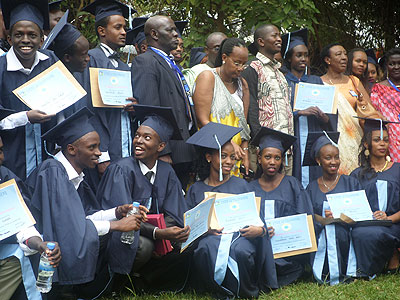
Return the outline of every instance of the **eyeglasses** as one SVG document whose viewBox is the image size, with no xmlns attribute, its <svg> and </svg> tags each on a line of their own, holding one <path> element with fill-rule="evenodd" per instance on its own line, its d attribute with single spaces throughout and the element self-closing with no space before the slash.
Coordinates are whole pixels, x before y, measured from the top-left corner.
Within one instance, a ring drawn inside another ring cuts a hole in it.
<svg viewBox="0 0 400 300">
<path fill-rule="evenodd" d="M 233 61 L 233 59 L 228 56 L 227 56 L 233 63 L 235 66 L 235 67 L 240 68 L 244 68 L 245 66 L 245 64 L 241 64 L 237 62 Z"/>
</svg>

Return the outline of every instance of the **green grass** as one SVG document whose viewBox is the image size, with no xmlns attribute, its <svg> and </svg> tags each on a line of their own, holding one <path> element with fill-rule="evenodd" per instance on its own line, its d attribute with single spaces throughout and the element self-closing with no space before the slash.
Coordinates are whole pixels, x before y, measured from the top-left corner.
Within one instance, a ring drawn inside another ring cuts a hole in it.
<svg viewBox="0 0 400 300">
<path fill-rule="evenodd" d="M 400 299 L 400 275 L 382 275 L 371 281 L 357 280 L 353 283 L 334 286 L 323 285 L 319 285 L 315 283 L 305 282 L 300 282 L 274 291 L 270 293 L 261 295 L 259 299 L 264 300 L 284 300 L 288 299 L 301 300 L 328 300 L 332 299 L 337 300 L 373 300 Z M 214 298 L 202 295 L 188 294 L 179 294 L 167 293 L 159 295 L 144 295 L 134 297 L 132 293 L 127 292 L 118 298 L 102 298 L 102 300 L 112 300 L 119 299 L 123 300 L 134 299 L 142 300 L 159 299 L 167 300 L 184 299 L 209 300 Z"/>
</svg>

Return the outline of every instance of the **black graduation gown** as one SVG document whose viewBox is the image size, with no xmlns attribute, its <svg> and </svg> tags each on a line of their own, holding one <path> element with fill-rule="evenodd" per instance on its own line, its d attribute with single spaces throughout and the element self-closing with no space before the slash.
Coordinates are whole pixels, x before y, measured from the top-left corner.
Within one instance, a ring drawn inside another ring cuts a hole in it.
<svg viewBox="0 0 400 300">
<path fill-rule="evenodd" d="M 254 190 L 257 197 L 261 197 L 261 208 L 262 216 L 264 219 L 265 205 L 265 200 L 275 200 L 274 208 L 275 212 L 275 218 L 305 213 L 312 215 L 312 207 L 310 199 L 298 180 L 294 177 L 290 176 L 284 176 L 277 188 L 269 192 L 264 191 L 261 187 L 257 179 L 249 183 L 253 191 Z M 304 270 L 304 266 L 308 260 L 308 256 L 306 255 L 275 259 L 276 271 L 277 271 L 278 283 L 280 287 L 291 283 L 298 279 L 302 274 Z"/>
<path fill-rule="evenodd" d="M 346 279 L 346 274 L 348 261 L 350 242 L 350 227 L 342 224 L 331 224 L 330 227 L 321 234 L 322 230 L 326 227 L 316 222 L 314 224 L 317 242 L 319 243 L 319 247 L 318 252 L 324 253 L 325 259 L 320 261 L 316 255 L 312 255 L 313 266 L 317 266 L 319 264 L 323 264 L 322 274 L 313 274 L 318 278 L 322 278 L 323 282 L 329 282 L 328 278 L 331 276 L 331 283 L 334 284 L 342 281 Z M 306 190 L 308 193 L 312 202 L 314 213 L 323 216 L 323 205 L 324 201 L 327 201 L 326 195 L 319 188 L 317 180 L 313 180 L 308 186 Z M 326 194 L 333 194 L 361 190 L 362 188 L 358 181 L 349 176 L 341 175 L 335 188 Z M 330 262 L 335 267 L 331 270 L 329 267 L 328 258 L 330 253 L 325 247 L 321 246 L 319 242 L 323 237 L 326 244 L 330 238 L 329 242 L 334 241 L 336 252 L 335 258 L 335 262 Z M 332 276 L 336 276 L 338 278 L 332 280 Z M 338 274 L 335 274 L 335 269 L 338 270 Z"/>
<path fill-rule="evenodd" d="M 126 157 L 118 160 L 110 164 L 102 178 L 97 193 L 97 198 L 103 209 L 106 209 L 125 204 L 130 204 L 135 201 L 146 207 L 151 196 L 152 198 L 152 204 L 150 210 L 150 214 L 164 213 L 164 216 L 171 216 L 179 226 L 183 226 L 183 213 L 187 210 L 187 206 L 183 196 L 181 185 L 172 168 L 169 164 L 158 160 L 155 180 L 153 186 L 149 181 L 142 173 L 137 161 L 134 157 Z M 109 244 L 109 261 L 112 271 L 123 274 L 130 273 L 134 261 L 139 239 L 137 234 L 132 245 L 126 245 L 120 242 L 121 233 L 113 232 L 111 240 Z"/>
<path fill-rule="evenodd" d="M 293 175 L 302 183 L 304 188 L 308 185 L 308 183 L 322 176 L 322 169 L 318 166 L 302 166 L 302 162 L 306 144 L 308 132 L 332 131 L 336 131 L 337 127 L 337 115 L 327 114 L 329 118 L 329 123 L 325 124 L 321 122 L 314 116 L 299 116 L 297 111 L 293 111 L 294 121 L 294 126 L 295 136 L 298 138 L 293 147 Z M 295 88 L 297 83 L 301 82 L 313 84 L 323 84 L 323 83 L 320 77 L 313 75 L 304 75 L 299 79 L 289 71 L 285 76 L 291 91 L 291 101 L 292 109 L 294 105 Z"/>
<path fill-rule="evenodd" d="M 238 292 L 238 282 L 228 267 L 226 274 L 221 286 L 214 280 L 215 267 L 221 236 L 207 235 L 200 239 L 193 255 L 190 285 L 197 290 L 208 292 L 212 292 L 218 295 L 234 295 L 247 298 L 250 297 L 258 297 L 261 291 L 267 292 L 272 288 L 278 288 L 271 244 L 268 235 L 254 239 L 249 239 L 242 237 L 238 237 L 238 233 L 235 233 L 232 240 L 236 240 L 230 245 L 229 256 L 237 262 L 239 271 L 240 289 Z M 252 190 L 246 181 L 233 175 L 228 181 L 219 186 L 215 187 L 210 186 L 201 181 L 196 182 L 190 187 L 186 199 L 191 206 L 199 202 L 204 199 L 204 192 L 219 192 L 236 194 L 250 192 Z"/>
<path fill-rule="evenodd" d="M 352 237 L 357 260 L 357 271 L 359 276 L 372 276 L 383 271 L 385 265 L 392 256 L 394 249 L 399 247 L 400 231 L 400 224 L 396 223 L 389 227 L 379 226 L 357 227 L 352 230 Z M 360 177 L 361 167 L 355 170 L 350 174 L 359 180 L 366 193 L 372 212 L 379 210 L 385 211 L 388 216 L 392 215 L 400 211 L 400 163 L 394 163 L 391 168 L 383 172 L 379 172 L 373 177 L 369 174 L 365 177 Z"/>
<path fill-rule="evenodd" d="M 16 174 L 20 179 L 25 180 L 27 176 L 27 161 L 31 161 L 31 169 L 38 165 L 47 157 L 40 136 L 54 125 L 54 120 L 41 124 L 29 124 L 12 129 L 2 131 L 2 138 L 4 146 L 4 152 L 5 156 L 4 165 Z M 28 76 L 19 71 L 7 71 L 7 62 L 6 55 L 0 56 L 0 91 L 1 95 L 0 100 L 0 107 L 14 110 L 17 112 L 31 110 L 27 106 L 12 93 L 12 91 L 30 80 L 59 60 L 52 51 L 44 50 L 39 50 L 50 58 L 40 61 Z M 34 144 L 34 137 L 36 137 L 36 143 L 40 145 L 40 150 L 33 156 L 27 158 L 26 149 L 27 145 L 33 148 Z M 33 127 L 38 128 L 35 135 Z"/>
<path fill-rule="evenodd" d="M 44 240 L 57 241 L 62 252 L 62 259 L 54 274 L 53 281 L 62 284 L 78 284 L 90 282 L 94 279 L 99 252 L 99 239 L 97 231 L 92 221 L 86 218 L 85 209 L 79 194 L 75 189 L 74 185 L 70 182 L 68 175 L 63 165 L 58 161 L 54 159 L 46 159 L 28 178 L 26 183 L 32 195 L 30 203 L 30 209 L 36 221 L 39 232 L 43 234 Z"/>
</svg>

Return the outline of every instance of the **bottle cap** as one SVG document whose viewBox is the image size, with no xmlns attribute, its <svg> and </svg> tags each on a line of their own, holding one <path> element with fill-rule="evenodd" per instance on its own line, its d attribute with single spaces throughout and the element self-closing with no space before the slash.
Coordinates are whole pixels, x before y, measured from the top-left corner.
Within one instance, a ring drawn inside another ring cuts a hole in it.
<svg viewBox="0 0 400 300">
<path fill-rule="evenodd" d="M 139 207 L 140 205 L 140 203 L 138 202 L 133 202 L 133 206 L 135 207 Z"/>
<path fill-rule="evenodd" d="M 47 242 L 47 248 L 50 250 L 54 250 L 55 246 L 55 243 L 53 243 L 49 242 L 48 244 Z"/>
</svg>

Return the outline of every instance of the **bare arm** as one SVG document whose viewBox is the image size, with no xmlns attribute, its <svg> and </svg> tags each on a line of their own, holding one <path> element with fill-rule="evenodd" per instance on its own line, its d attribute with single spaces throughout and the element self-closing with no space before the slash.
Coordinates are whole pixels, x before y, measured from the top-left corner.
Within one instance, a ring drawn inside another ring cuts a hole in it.
<svg viewBox="0 0 400 300">
<path fill-rule="evenodd" d="M 250 95 L 249 88 L 247 82 L 244 78 L 241 78 L 242 82 L 243 98 L 242 98 L 244 110 L 244 114 L 247 121 L 248 118 L 249 105 L 250 99 Z"/>
<path fill-rule="evenodd" d="M 195 108 L 195 111 L 199 127 L 202 127 L 209 123 L 212 102 L 214 91 L 214 76 L 211 71 L 204 71 L 196 78 L 196 87 L 193 95 L 193 99 Z"/>
</svg>

